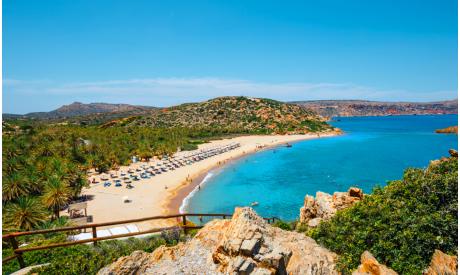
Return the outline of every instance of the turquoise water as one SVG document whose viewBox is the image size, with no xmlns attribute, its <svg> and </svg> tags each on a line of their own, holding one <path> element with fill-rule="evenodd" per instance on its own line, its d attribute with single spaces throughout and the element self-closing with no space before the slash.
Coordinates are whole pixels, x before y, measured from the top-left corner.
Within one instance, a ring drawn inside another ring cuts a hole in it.
<svg viewBox="0 0 460 275">
<path fill-rule="evenodd" d="M 385 185 L 387 181 L 401 178 L 404 169 L 408 167 L 426 167 L 429 161 L 447 155 L 450 148 L 458 148 L 457 135 L 434 134 L 434 130 L 457 124 L 457 115 L 440 115 L 436 116 L 402 116 L 341 118 L 331 124 L 344 130 L 346 134 L 342 136 L 303 141 L 294 143 L 292 148 L 280 147 L 264 150 L 238 160 L 208 174 L 200 191 L 195 192 L 191 198 L 186 200 L 184 207 L 187 212 L 210 213 L 233 213 L 234 206 L 246 206 L 255 201 L 260 203 L 253 208 L 262 216 L 276 216 L 288 220 L 297 219 L 305 194 L 313 195 L 318 191 L 332 193 L 336 191 L 345 191 L 351 186 L 358 186 L 368 193 L 377 185 Z"/>
</svg>

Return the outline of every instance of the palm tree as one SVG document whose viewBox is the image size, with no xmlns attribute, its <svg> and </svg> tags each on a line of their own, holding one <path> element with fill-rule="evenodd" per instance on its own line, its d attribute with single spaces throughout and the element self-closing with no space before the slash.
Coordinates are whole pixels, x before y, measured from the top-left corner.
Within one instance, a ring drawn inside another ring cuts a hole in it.
<svg viewBox="0 0 460 275">
<path fill-rule="evenodd" d="M 17 203 L 8 203 L 5 208 L 4 223 L 6 226 L 12 229 L 26 230 L 30 230 L 35 227 L 39 224 L 47 220 L 48 214 L 47 212 L 39 201 L 32 197 L 19 197 Z"/>
<path fill-rule="evenodd" d="M 3 181 L 2 190 L 2 200 L 5 201 L 9 201 L 14 200 L 29 193 L 29 189 L 28 184 L 25 177 L 23 175 L 16 173 L 15 173 L 6 177 L 4 183 Z"/>
<path fill-rule="evenodd" d="M 47 182 L 45 186 L 43 195 L 42 200 L 45 206 L 53 210 L 56 218 L 59 218 L 59 212 L 62 207 L 66 205 L 70 198 L 71 198 L 72 194 L 71 190 L 67 184 L 56 177 L 51 177 Z"/>
</svg>

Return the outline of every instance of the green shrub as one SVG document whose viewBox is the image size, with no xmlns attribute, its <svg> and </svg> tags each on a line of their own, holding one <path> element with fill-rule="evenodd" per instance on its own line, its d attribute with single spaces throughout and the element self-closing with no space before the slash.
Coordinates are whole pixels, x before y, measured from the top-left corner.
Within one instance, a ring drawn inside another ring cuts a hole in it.
<svg viewBox="0 0 460 275">
<path fill-rule="evenodd" d="M 334 251 L 340 255 L 338 268 L 347 275 L 359 265 L 360 255 L 366 250 L 370 251 L 377 259 L 381 263 L 385 264 L 401 274 L 421 274 L 422 270 L 429 264 L 434 250 L 438 249 L 449 254 L 457 254 L 457 237 L 458 221 L 457 215 L 458 203 L 457 193 L 458 189 L 458 158 L 451 158 L 436 165 L 432 165 L 426 170 L 410 168 L 406 170 L 402 180 L 391 181 L 385 188 L 376 188 L 371 195 L 367 196 L 360 202 L 348 209 L 338 212 L 330 221 L 321 223 L 319 227 L 309 232 L 310 236 L 317 240 L 322 245 Z"/>
<path fill-rule="evenodd" d="M 147 252 L 151 252 L 161 245 L 173 245 L 177 243 L 175 240 L 168 244 L 163 238 L 156 236 L 144 239 L 130 238 L 126 240 L 115 240 L 99 242 L 97 246 L 89 245 L 78 245 L 24 253 L 24 258 L 25 262 L 28 266 L 46 263 L 50 263 L 50 265 L 36 269 L 33 271 L 42 274 L 95 274 L 103 267 L 117 260 L 119 257 L 128 255 L 137 250 L 141 250 Z M 1 266 L 3 269 L 3 274 L 9 274 L 19 269 L 19 265 L 15 259 Z M 2 252 L 4 258 L 12 253 L 10 249 L 4 249 Z"/>
<path fill-rule="evenodd" d="M 183 151 L 190 151 L 198 149 L 198 147 L 196 144 L 188 143 L 187 143 L 185 144 L 181 147 L 182 152 Z"/>
<path fill-rule="evenodd" d="M 294 230 L 295 226 L 295 223 L 282 221 L 283 220 L 278 220 L 272 225 L 275 227 L 277 227 L 281 229 L 290 231 Z"/>
</svg>

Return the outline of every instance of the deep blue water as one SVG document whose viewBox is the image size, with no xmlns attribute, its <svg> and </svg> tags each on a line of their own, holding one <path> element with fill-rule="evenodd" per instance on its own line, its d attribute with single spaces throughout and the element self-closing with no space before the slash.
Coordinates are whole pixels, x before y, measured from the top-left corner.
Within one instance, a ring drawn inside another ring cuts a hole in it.
<svg viewBox="0 0 460 275">
<path fill-rule="evenodd" d="M 265 150 L 245 157 L 217 170 L 211 171 L 201 189 L 192 196 L 185 206 L 186 211 L 202 213 L 233 213 L 234 206 L 246 206 L 255 201 L 260 203 L 253 208 L 262 216 L 275 216 L 290 220 L 297 219 L 305 194 L 315 195 L 318 190 L 328 192 L 345 191 L 351 186 L 358 186 L 368 193 L 377 185 L 385 185 L 388 180 L 400 179 L 406 167 L 426 167 L 431 160 L 448 155 L 448 149 L 458 147 L 457 135 L 436 134 L 433 130 L 457 124 L 457 115 L 434 115 L 432 116 L 404 116 L 340 118 L 340 121 L 330 122 L 335 126 L 341 128 L 346 134 L 342 136 L 303 141 L 294 143 L 292 148 L 280 147 Z"/>
</svg>

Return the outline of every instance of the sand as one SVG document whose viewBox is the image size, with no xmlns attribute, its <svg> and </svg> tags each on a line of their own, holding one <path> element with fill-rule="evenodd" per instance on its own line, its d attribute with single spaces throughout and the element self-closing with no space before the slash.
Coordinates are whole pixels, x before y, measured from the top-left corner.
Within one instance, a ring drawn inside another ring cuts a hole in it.
<svg viewBox="0 0 460 275">
<path fill-rule="evenodd" d="M 241 147 L 176 169 L 150 178 L 132 182 L 134 189 L 128 189 L 124 187 L 115 187 L 113 183 L 110 187 L 104 187 L 99 175 L 90 175 L 89 180 L 95 178 L 99 183 L 93 184 L 82 191 L 82 195 L 89 195 L 94 197 L 88 201 L 87 213 L 93 217 L 93 223 L 98 223 L 179 213 L 180 202 L 192 191 L 198 180 L 210 170 L 242 156 L 269 147 L 290 142 L 334 135 L 334 133 L 326 134 L 288 135 L 244 136 L 212 141 L 208 143 L 199 145 L 199 150 L 219 146 L 223 146 L 235 142 L 241 143 Z M 173 219 L 150 222 L 136 223 L 141 231 L 155 226 L 170 226 L 177 221 Z M 126 171 L 130 168 L 134 169 L 144 164 L 150 164 L 146 162 L 138 162 L 128 166 L 120 167 L 120 171 Z M 126 195 L 132 202 L 126 203 L 122 202 Z M 178 152 L 176 156 L 191 153 L 190 152 Z"/>
</svg>

